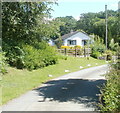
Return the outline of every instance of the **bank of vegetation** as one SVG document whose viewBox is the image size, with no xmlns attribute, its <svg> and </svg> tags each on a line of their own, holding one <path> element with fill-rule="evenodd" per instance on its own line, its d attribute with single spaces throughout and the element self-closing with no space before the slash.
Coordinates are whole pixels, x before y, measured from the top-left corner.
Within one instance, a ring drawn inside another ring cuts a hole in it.
<svg viewBox="0 0 120 113">
<path fill-rule="evenodd" d="M 120 53 L 118 53 L 119 58 L 117 62 L 112 64 L 111 64 L 110 68 L 110 72 L 107 74 L 105 76 L 107 80 L 106 84 L 101 88 L 101 102 L 100 107 L 102 112 L 115 113 L 119 113 L 120 111 Z"/>
</svg>

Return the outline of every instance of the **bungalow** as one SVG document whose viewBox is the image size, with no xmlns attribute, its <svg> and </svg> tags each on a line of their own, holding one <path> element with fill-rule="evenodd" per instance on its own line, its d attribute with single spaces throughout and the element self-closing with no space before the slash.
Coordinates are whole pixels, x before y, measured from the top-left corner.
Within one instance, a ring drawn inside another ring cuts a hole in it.
<svg viewBox="0 0 120 113">
<path fill-rule="evenodd" d="M 87 41 L 91 39 L 90 38 L 86 33 L 79 31 L 74 31 L 76 32 L 72 32 L 68 34 L 62 36 L 63 44 L 65 46 L 73 46 L 77 45 L 82 46 L 82 47 L 86 45 Z"/>
</svg>

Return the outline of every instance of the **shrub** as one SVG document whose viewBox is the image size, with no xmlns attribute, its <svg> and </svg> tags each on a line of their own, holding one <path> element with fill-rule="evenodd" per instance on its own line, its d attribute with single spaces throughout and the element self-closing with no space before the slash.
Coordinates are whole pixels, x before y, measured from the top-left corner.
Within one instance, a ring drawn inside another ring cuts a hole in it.
<svg viewBox="0 0 120 113">
<path fill-rule="evenodd" d="M 34 42 L 32 45 L 35 49 L 40 50 L 38 49 L 44 50 L 49 46 L 50 48 L 49 44 L 48 44 L 44 41 L 41 42 L 35 41 Z"/>
<path fill-rule="evenodd" d="M 67 56 L 59 54 L 58 53 L 58 57 L 57 55 L 58 59 L 60 59 L 67 60 Z"/>
<path fill-rule="evenodd" d="M 78 49 L 81 49 L 82 47 L 78 45 L 74 46 L 61 46 L 62 49 L 66 48 L 67 49 L 76 49 L 74 48 Z"/>
<path fill-rule="evenodd" d="M 56 52 L 55 48 L 50 46 L 46 46 L 46 48 L 43 52 L 42 50 L 42 56 L 44 59 L 43 60 L 46 66 L 54 64 L 56 64 L 58 60 L 56 53 Z"/>
<path fill-rule="evenodd" d="M 16 67 L 20 69 L 26 68 L 30 70 L 31 70 L 43 67 L 57 63 L 57 60 L 58 58 L 56 54 L 56 50 L 55 48 L 50 46 L 45 42 L 40 42 L 34 41 L 31 45 L 27 44 L 23 44 L 19 46 L 9 46 L 8 48 L 8 46 L 3 50 L 7 51 L 6 53 L 7 61 L 10 65 L 11 66 L 12 66 Z"/>
<path fill-rule="evenodd" d="M 96 58 L 100 55 L 105 52 L 106 48 L 103 42 L 103 40 L 101 40 L 101 38 L 97 36 L 95 36 L 94 41 L 90 46 L 92 50 L 91 56 L 95 58 Z"/>
<path fill-rule="evenodd" d="M 105 101 L 101 104 L 100 105 L 101 111 L 104 112 L 106 111 L 107 112 L 119 113 L 120 111 L 120 84 L 119 79 L 120 81 L 120 77 L 119 75 L 120 71 L 117 66 L 118 65 L 120 65 L 120 63 L 117 63 L 116 66 L 114 65 L 111 71 L 109 72 L 111 73 L 106 74 L 107 82 L 103 89 L 102 88 L 103 101 Z"/>
<path fill-rule="evenodd" d="M 97 51 L 93 51 L 91 55 L 92 57 L 97 58 L 102 55 L 101 54 L 101 53 Z"/>
<path fill-rule="evenodd" d="M 50 46 L 44 42 L 39 42 L 41 43 L 37 43 L 36 46 L 26 45 L 23 46 L 23 49 L 25 53 L 24 62 L 25 62 L 24 66 L 28 69 L 31 70 L 43 67 L 54 64 L 56 64 L 58 59 L 56 53 L 55 48 Z"/>
<path fill-rule="evenodd" d="M 119 46 L 119 43 L 115 43 L 114 39 L 111 39 L 109 46 L 110 49 L 114 51 L 118 51 L 117 50 Z"/>
<path fill-rule="evenodd" d="M 107 60 L 112 60 L 112 58 L 113 52 L 110 50 L 106 50 L 105 52 Z"/>
<path fill-rule="evenodd" d="M 119 60 L 116 64 L 112 64 L 112 66 L 115 70 L 116 69 L 120 70 L 120 62 Z"/>
<path fill-rule="evenodd" d="M 61 48 L 61 47 L 63 43 L 62 38 L 60 37 L 57 39 L 56 39 L 55 43 L 57 47 L 57 48 Z"/>
<path fill-rule="evenodd" d="M 64 48 L 68 49 L 71 47 L 68 46 L 61 46 L 62 49 L 66 49 Z"/>
<path fill-rule="evenodd" d="M 5 74 L 7 72 L 6 65 L 7 65 L 6 62 L 5 52 L 4 54 L 1 50 L 0 53 L 0 73 Z"/>
<path fill-rule="evenodd" d="M 101 42 L 95 42 L 91 45 L 92 51 L 97 51 L 101 53 L 104 53 L 106 49 L 105 45 Z"/>
<path fill-rule="evenodd" d="M 75 46 L 74 47 L 74 48 L 79 49 L 83 48 L 82 47 L 78 45 L 77 45 Z"/>
<path fill-rule="evenodd" d="M 22 49 L 20 47 L 16 46 L 9 46 L 8 52 L 7 50 L 5 57 L 6 56 L 7 57 L 7 61 L 10 65 L 18 68 L 21 69 L 24 67 L 24 53 Z"/>
<path fill-rule="evenodd" d="M 43 67 L 45 65 L 41 60 L 40 52 L 32 46 L 28 45 L 24 45 L 23 48 L 23 49 L 25 53 L 24 61 L 25 63 L 24 64 L 25 68 L 29 69 L 30 70 L 36 69 L 38 67 Z"/>
</svg>

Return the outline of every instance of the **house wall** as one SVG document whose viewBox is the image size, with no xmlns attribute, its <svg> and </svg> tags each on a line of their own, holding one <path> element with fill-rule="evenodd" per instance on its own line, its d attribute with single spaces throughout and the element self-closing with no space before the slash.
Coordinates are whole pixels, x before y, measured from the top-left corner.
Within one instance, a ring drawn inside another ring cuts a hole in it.
<svg viewBox="0 0 120 113">
<path fill-rule="evenodd" d="M 54 41 L 50 39 L 48 43 L 50 46 L 54 46 L 55 45 Z"/>
<path fill-rule="evenodd" d="M 82 42 L 82 40 L 88 40 L 90 38 L 88 36 L 82 33 L 78 33 L 64 40 L 63 43 L 64 46 L 68 46 L 68 45 L 67 41 L 70 40 L 76 40 L 76 42 L 77 40 L 76 45 L 83 46 L 84 46 Z"/>
<path fill-rule="evenodd" d="M 82 40 L 78 37 L 73 37 L 71 38 L 72 37 L 65 39 L 64 42 L 64 46 L 70 46 L 68 44 L 68 40 L 76 40 L 76 45 L 78 45 L 82 46 Z M 73 44 L 73 46 L 74 46 L 74 45 Z"/>
</svg>

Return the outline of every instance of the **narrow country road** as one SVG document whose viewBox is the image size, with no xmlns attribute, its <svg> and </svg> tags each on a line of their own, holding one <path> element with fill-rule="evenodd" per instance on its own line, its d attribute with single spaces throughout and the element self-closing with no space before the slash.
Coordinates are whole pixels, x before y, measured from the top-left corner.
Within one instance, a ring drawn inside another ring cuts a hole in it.
<svg viewBox="0 0 120 113">
<path fill-rule="evenodd" d="M 108 66 L 106 65 L 101 65 L 103 66 L 99 66 L 81 70 L 76 72 L 70 73 L 52 80 L 45 83 L 40 87 L 31 91 L 27 92 L 27 93 L 22 95 L 22 96 L 7 103 L 6 105 L 2 106 L 2 110 L 5 111 L 92 111 L 96 110 L 96 105 L 98 102 L 98 98 L 97 94 L 100 94 L 98 86 L 103 85 L 101 84 L 105 83 L 105 79 L 104 76 L 100 76 L 106 73 L 108 69 Z"/>
</svg>

